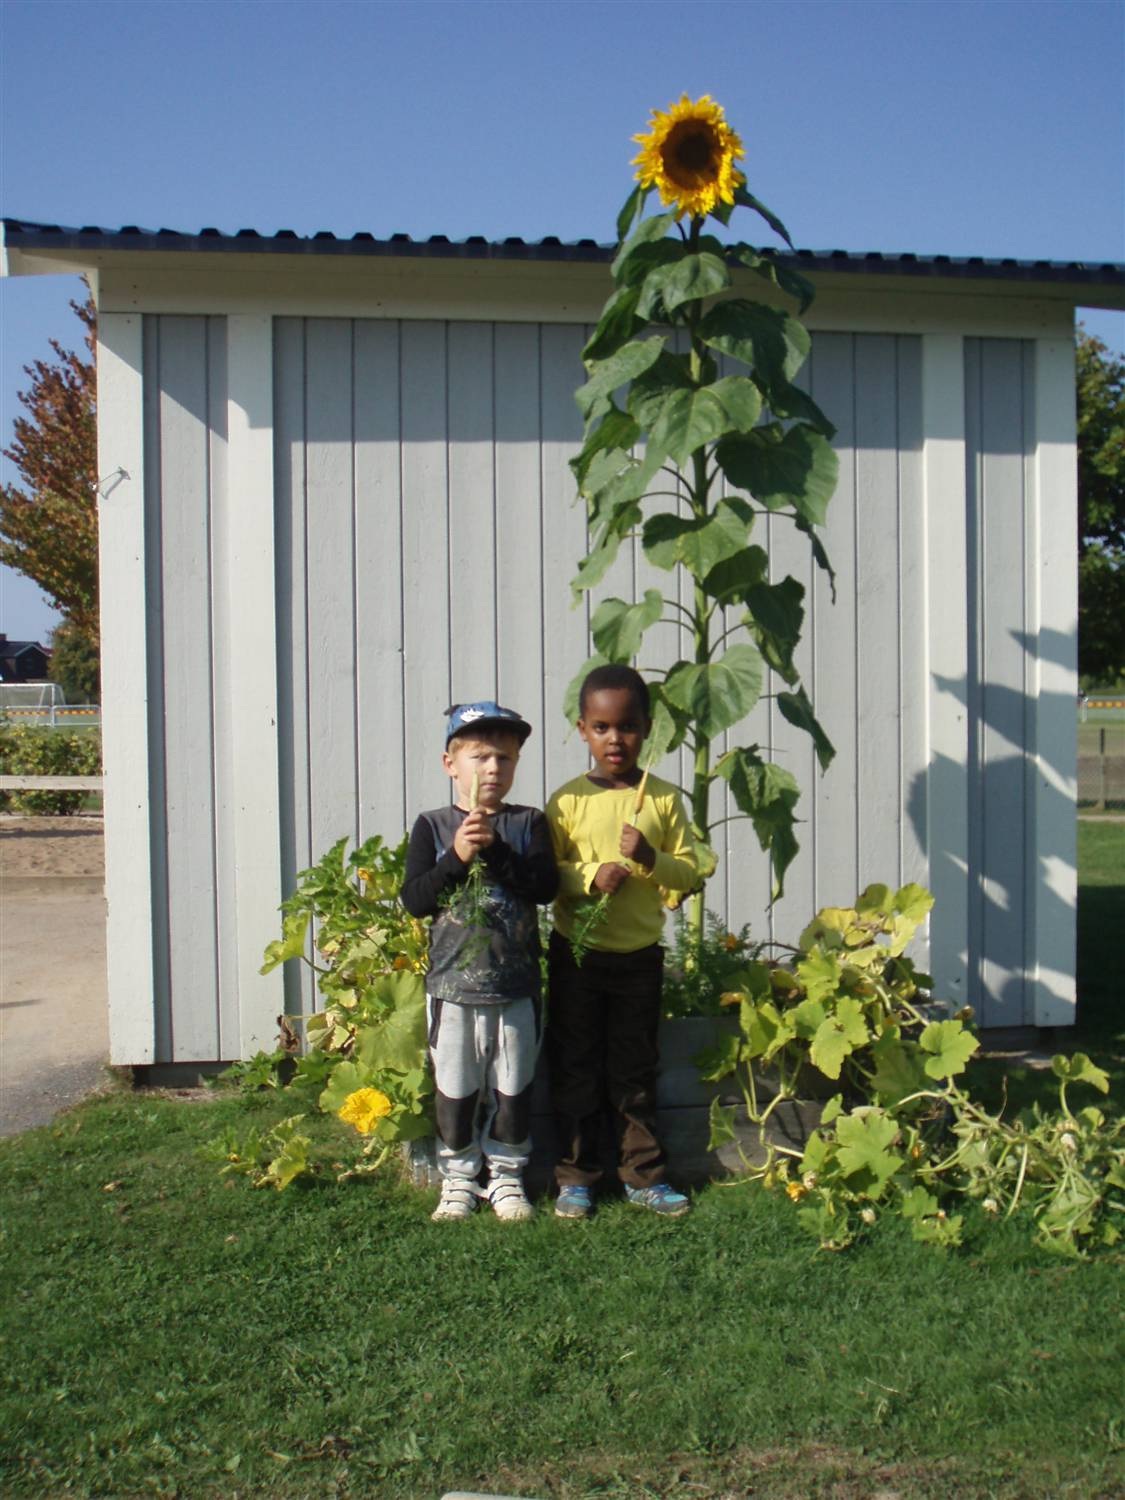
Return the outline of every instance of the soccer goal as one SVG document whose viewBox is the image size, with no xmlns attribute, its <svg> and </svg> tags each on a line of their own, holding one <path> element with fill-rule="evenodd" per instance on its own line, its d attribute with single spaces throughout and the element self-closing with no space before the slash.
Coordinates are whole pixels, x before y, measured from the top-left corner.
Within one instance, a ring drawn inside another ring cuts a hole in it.
<svg viewBox="0 0 1125 1500">
<path fill-rule="evenodd" d="M 57 684 L 49 682 L 31 682 L 27 683 L 0 683 L 0 714 L 5 715 L 12 721 L 55 725 L 57 709 L 65 707 L 65 695 Z"/>
</svg>

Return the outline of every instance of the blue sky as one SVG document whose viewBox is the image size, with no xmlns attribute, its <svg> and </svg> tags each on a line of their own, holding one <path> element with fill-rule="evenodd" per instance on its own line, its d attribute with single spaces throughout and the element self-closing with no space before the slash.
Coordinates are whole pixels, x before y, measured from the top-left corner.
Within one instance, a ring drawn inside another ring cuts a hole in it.
<svg viewBox="0 0 1125 1500">
<path fill-rule="evenodd" d="M 1125 5 L 1119 0 L 970 0 L 792 0 L 788 3 L 663 0 L 506 0 L 160 0 L 0 0 L 0 212 L 10 217 L 77 225 L 317 231 L 612 239 L 615 212 L 631 185 L 632 136 L 682 92 L 715 96 L 744 140 L 749 187 L 782 216 L 802 248 L 1125 261 Z M 67 304 L 81 283 L 57 277 L 0 281 L 0 433 L 8 444 L 26 362 L 46 354 L 50 335 L 75 344 L 81 331 Z M 55 618 L 31 582 L 5 571 L 0 578 L 0 628 L 13 637 L 45 638 Z M 1116 349 L 1125 351 L 1125 314 L 1091 313 L 1086 324 Z"/>
</svg>

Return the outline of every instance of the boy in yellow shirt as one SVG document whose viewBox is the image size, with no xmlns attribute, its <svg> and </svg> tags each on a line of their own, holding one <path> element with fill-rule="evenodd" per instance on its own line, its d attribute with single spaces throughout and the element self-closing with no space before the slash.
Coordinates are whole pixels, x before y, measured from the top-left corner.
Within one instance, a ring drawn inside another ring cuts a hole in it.
<svg viewBox="0 0 1125 1500">
<path fill-rule="evenodd" d="M 666 1157 L 656 1132 L 655 1085 L 659 1062 L 657 1038 L 662 992 L 664 892 L 696 889 L 701 875 L 679 789 L 650 774 L 640 810 L 635 807 L 642 774 L 637 762 L 651 726 L 648 689 L 639 673 L 627 666 L 611 665 L 591 670 L 581 688 L 578 728 L 595 764 L 592 770 L 560 787 L 546 808 L 560 879 L 548 956 L 548 1055 L 557 1141 L 557 1216 L 583 1219 L 593 1213 L 593 1190 L 602 1174 L 598 1156 L 598 1129 L 603 1104 L 609 1102 L 616 1130 L 619 1174 L 629 1201 L 664 1215 L 677 1216 L 689 1211 L 689 1200 L 665 1182 Z M 580 963 L 570 944 L 582 916 L 603 894 L 610 896 L 605 919 L 589 933 Z"/>
</svg>

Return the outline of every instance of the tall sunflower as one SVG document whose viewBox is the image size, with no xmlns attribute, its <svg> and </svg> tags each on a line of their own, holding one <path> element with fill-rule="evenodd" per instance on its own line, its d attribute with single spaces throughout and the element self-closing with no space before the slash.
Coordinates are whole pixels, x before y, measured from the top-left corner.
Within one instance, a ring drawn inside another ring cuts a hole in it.
<svg viewBox="0 0 1125 1500">
<path fill-rule="evenodd" d="M 657 186 L 664 205 L 676 204 L 678 220 L 686 214 L 704 218 L 719 202 L 734 203 L 734 190 L 745 182 L 745 176 L 733 164 L 745 154 L 740 138 L 726 122 L 723 109 L 706 94 L 693 103 L 686 94 L 666 112 L 652 111 L 650 133 L 633 137 L 643 148 L 632 163 L 637 168 L 636 175 L 643 187 Z"/>
</svg>

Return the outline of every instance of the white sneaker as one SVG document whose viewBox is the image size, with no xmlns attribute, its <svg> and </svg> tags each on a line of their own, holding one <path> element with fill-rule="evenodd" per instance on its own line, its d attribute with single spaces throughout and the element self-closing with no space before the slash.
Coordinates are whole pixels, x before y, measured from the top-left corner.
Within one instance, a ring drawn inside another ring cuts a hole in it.
<svg viewBox="0 0 1125 1500">
<path fill-rule="evenodd" d="M 442 1183 L 441 1198 L 431 1217 L 433 1221 L 440 1222 L 464 1220 L 472 1216 L 476 1206 L 479 1190 L 475 1183 L 463 1178 L 445 1178 Z"/>
<path fill-rule="evenodd" d="M 486 1195 L 495 1214 L 503 1220 L 518 1221 L 526 1221 L 534 1217 L 534 1209 L 526 1195 L 521 1178 L 517 1176 L 496 1176 L 491 1179 L 488 1185 Z"/>
</svg>

